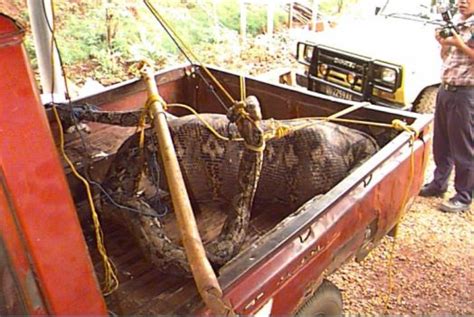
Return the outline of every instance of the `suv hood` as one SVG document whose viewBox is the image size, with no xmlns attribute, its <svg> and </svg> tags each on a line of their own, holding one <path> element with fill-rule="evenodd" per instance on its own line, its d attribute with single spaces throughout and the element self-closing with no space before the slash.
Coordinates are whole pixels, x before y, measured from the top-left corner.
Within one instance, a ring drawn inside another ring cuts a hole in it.
<svg viewBox="0 0 474 317">
<path fill-rule="evenodd" d="M 310 42 L 317 44 L 321 44 L 356 54 L 380 60 L 386 62 L 407 65 L 414 64 L 418 67 L 422 64 L 434 66 L 433 62 L 440 64 L 439 51 L 439 45 L 434 37 L 436 25 L 429 23 L 394 17 L 376 16 L 375 17 L 363 20 L 358 20 L 346 21 L 342 23 L 335 28 L 320 33 L 316 33 L 311 37 Z"/>
</svg>

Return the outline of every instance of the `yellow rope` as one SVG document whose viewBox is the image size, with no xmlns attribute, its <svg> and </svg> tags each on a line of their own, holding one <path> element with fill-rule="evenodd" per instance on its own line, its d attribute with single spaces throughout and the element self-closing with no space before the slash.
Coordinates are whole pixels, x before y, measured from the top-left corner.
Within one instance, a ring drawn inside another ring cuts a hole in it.
<svg viewBox="0 0 474 317">
<path fill-rule="evenodd" d="M 183 104 L 179 104 L 175 103 L 173 104 L 168 104 L 167 106 L 171 108 L 172 107 L 176 107 L 183 108 L 189 111 L 195 115 L 206 127 L 209 131 L 219 139 L 223 140 L 224 141 L 237 141 L 241 142 L 245 140 L 242 138 L 236 138 L 230 139 L 224 136 L 223 136 L 210 125 L 196 110 L 189 106 Z M 264 143 L 258 146 L 255 146 L 245 143 L 245 146 L 249 149 L 253 151 L 260 152 L 264 151 L 265 147 L 265 142 L 267 139 L 267 135 L 264 135 Z M 253 122 L 255 125 L 255 122 L 245 113 L 241 114 Z"/>
<path fill-rule="evenodd" d="M 351 119 L 335 118 L 323 117 L 318 119 L 330 122 L 350 123 L 372 126 L 390 128 L 394 128 L 393 124 L 375 122 L 371 121 L 359 120 Z"/>
<path fill-rule="evenodd" d="M 53 110 L 55 118 L 58 124 L 60 143 L 60 148 L 62 155 L 70 167 L 73 173 L 84 185 L 86 190 L 87 196 L 91 211 L 91 214 L 94 226 L 97 248 L 102 260 L 104 267 L 104 284 L 103 289 L 104 295 L 108 295 L 115 291 L 118 288 L 119 284 L 118 278 L 116 274 L 116 270 L 111 260 L 108 258 L 105 246 L 103 242 L 103 234 L 98 215 L 96 211 L 90 186 L 88 182 L 76 169 L 73 163 L 67 155 L 64 149 L 64 131 L 56 107 L 53 102 Z M 50 0 L 52 14 L 51 29 L 51 54 L 52 78 L 53 86 L 55 81 L 54 62 L 55 64 L 54 55 L 55 29 L 54 23 L 55 17 L 54 4 L 54 0 Z M 65 86 L 67 97 L 70 100 L 69 90 L 65 71 L 63 65 L 60 65 L 63 73 Z"/>
<path fill-rule="evenodd" d="M 270 118 L 271 122 L 270 124 L 271 128 L 270 130 L 265 132 L 264 137 L 265 140 L 267 141 L 272 139 L 275 138 L 279 139 L 291 133 L 292 132 L 305 127 L 309 125 L 310 124 L 306 124 L 301 126 L 293 127 L 286 125 L 280 123 Z"/>
<path fill-rule="evenodd" d="M 213 134 L 219 139 L 220 139 L 224 141 L 243 141 L 243 139 L 241 138 L 230 139 L 224 136 L 223 136 L 212 127 L 196 110 L 189 106 L 184 104 L 174 103 L 166 105 L 170 108 L 174 107 L 179 108 L 183 108 L 189 111 L 195 115 L 206 127 Z"/>
<path fill-rule="evenodd" d="M 174 103 L 172 104 L 167 104 L 167 107 L 171 108 L 174 107 L 179 108 L 183 108 L 187 110 L 197 117 L 214 136 L 224 141 L 244 141 L 244 139 L 242 138 L 233 138 L 231 139 L 222 135 L 209 124 L 196 110 L 189 106 L 184 104 Z M 248 115 L 247 113 L 243 112 L 240 114 L 255 123 Z"/>
<path fill-rule="evenodd" d="M 150 115 L 149 110 L 153 103 L 158 102 L 162 105 L 164 110 L 167 110 L 167 104 L 160 95 L 156 94 L 151 94 L 148 98 L 145 104 L 145 110 L 147 110 Z"/>
<path fill-rule="evenodd" d="M 245 100 L 246 96 L 246 87 L 245 78 L 242 74 L 240 77 L 240 87 L 241 101 L 243 102 Z"/>
<path fill-rule="evenodd" d="M 411 133 L 413 138 L 416 139 L 419 137 L 419 132 L 405 122 L 398 119 L 394 119 L 392 122 L 392 127 L 399 131 L 405 131 L 409 133 Z M 411 141 L 414 142 L 414 140 Z"/>
<path fill-rule="evenodd" d="M 254 146 L 250 144 L 246 143 L 244 143 L 244 146 L 248 149 L 255 152 L 262 152 L 264 151 L 266 146 L 265 141 L 263 141 L 262 144 L 258 145 L 259 146 Z"/>
<path fill-rule="evenodd" d="M 313 125 L 315 120 L 358 124 L 396 129 L 398 131 L 406 131 L 414 134 L 416 139 L 418 136 L 418 132 L 406 123 L 397 119 L 393 120 L 392 123 L 384 123 L 369 121 L 349 119 L 322 117 L 309 117 L 305 118 L 299 118 L 295 120 L 302 121 L 303 123 L 297 126 L 291 126 L 280 123 L 272 119 L 271 128 L 270 130 L 265 132 L 265 140 L 267 141 L 273 138 L 281 138 L 293 132 L 307 127 Z M 229 138 L 223 136 L 216 131 L 196 110 L 189 106 L 184 104 L 175 103 L 173 104 L 166 104 L 167 108 L 175 107 L 184 108 L 193 114 L 218 138 L 225 141 L 231 141 Z M 243 141 L 243 138 L 236 138 L 231 140 L 234 141 Z M 246 117 L 249 115 L 242 111 L 241 115 Z M 310 120 L 312 122 L 304 122 Z"/>
<path fill-rule="evenodd" d="M 165 101 L 159 95 L 155 94 L 151 94 L 147 99 L 143 108 L 139 121 L 137 128 L 137 132 L 140 132 L 139 145 L 140 150 L 142 151 L 144 147 L 145 139 L 145 124 L 147 115 L 152 121 L 153 117 L 153 113 L 149 111 L 151 107 L 153 103 L 158 102 L 162 104 L 164 110 L 166 111 L 167 109 L 167 105 Z"/>
<path fill-rule="evenodd" d="M 73 163 L 67 155 L 64 149 L 64 143 L 63 128 L 55 105 L 53 105 L 53 110 L 55 118 L 58 124 L 60 143 L 60 148 L 62 155 L 70 167 L 74 175 L 83 183 L 85 187 L 93 221 L 96 238 L 97 248 L 103 262 L 104 268 L 104 287 L 103 289 L 104 295 L 108 295 L 117 289 L 119 284 L 114 265 L 108 257 L 105 246 L 103 242 L 103 234 L 97 212 L 96 211 L 90 186 L 88 182 L 76 169 Z"/>
<path fill-rule="evenodd" d="M 410 154 L 410 168 L 409 179 L 408 184 L 410 185 L 406 187 L 402 201 L 400 214 L 396 222 L 397 224 L 401 222 L 406 212 L 406 205 L 408 201 L 409 192 L 411 188 L 414 178 L 415 169 L 414 148 L 414 143 L 418 137 L 418 132 L 414 130 L 411 126 L 409 126 L 405 123 L 399 120 L 394 120 L 393 124 L 396 129 L 406 131 L 411 133 L 410 144 L 411 153 Z M 394 287 L 393 278 L 394 257 L 395 249 L 396 244 L 399 230 L 398 224 L 394 229 L 394 233 L 393 240 L 389 253 L 389 260 L 387 269 L 388 287 L 387 294 L 385 295 L 384 306 L 384 314 L 387 315 L 388 313 L 388 307 L 391 295 Z"/>
</svg>

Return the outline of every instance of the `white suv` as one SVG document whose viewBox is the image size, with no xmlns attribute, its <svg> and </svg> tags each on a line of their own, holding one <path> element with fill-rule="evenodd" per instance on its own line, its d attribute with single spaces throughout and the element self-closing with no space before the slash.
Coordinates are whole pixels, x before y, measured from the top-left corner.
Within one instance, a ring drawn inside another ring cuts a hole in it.
<svg viewBox="0 0 474 317">
<path fill-rule="evenodd" d="M 444 23 L 435 6 L 431 6 L 431 0 L 389 0 L 376 9 L 377 13 L 364 19 L 353 19 L 341 23 L 335 28 L 319 33 L 312 33 L 311 38 L 305 38 L 305 42 L 299 42 L 297 48 L 297 60 L 307 66 L 304 75 L 298 75 L 297 82 L 304 85 L 311 90 L 341 98 L 371 102 L 376 104 L 424 113 L 433 112 L 437 88 L 440 82 L 440 72 L 441 62 L 439 45 L 434 38 L 435 29 L 441 27 Z"/>
</svg>

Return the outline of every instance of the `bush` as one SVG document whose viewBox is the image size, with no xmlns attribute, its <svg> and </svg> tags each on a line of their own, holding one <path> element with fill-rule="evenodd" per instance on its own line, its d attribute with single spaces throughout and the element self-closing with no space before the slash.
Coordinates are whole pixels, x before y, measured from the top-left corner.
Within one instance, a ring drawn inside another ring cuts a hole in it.
<svg viewBox="0 0 474 317">
<path fill-rule="evenodd" d="M 251 36 L 256 36 L 266 32 L 267 16 L 267 10 L 266 5 L 247 5 L 247 33 Z M 223 25 L 228 28 L 238 32 L 240 31 L 240 9 L 238 1 L 230 1 L 232 2 L 222 1 L 217 9 L 220 20 Z M 286 23 L 287 14 L 282 8 L 278 8 L 274 13 L 274 27 L 276 31 Z"/>
</svg>

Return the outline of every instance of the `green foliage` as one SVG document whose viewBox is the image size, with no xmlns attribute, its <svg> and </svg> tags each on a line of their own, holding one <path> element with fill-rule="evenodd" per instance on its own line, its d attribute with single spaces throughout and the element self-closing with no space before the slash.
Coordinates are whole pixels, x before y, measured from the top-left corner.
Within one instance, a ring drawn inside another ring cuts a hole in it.
<svg viewBox="0 0 474 317">
<path fill-rule="evenodd" d="M 183 61 L 183 57 L 174 43 L 145 6 L 142 0 L 129 0 L 125 2 L 118 0 L 91 0 L 87 1 L 57 0 L 55 5 L 57 38 L 64 63 L 68 66 L 87 64 L 87 69 L 92 71 L 96 79 L 117 77 L 118 80 L 127 76 L 126 66 L 135 61 L 145 58 L 152 60 L 159 64 L 178 60 Z M 230 52 L 222 53 L 222 44 L 234 48 L 238 43 L 238 33 L 240 29 L 240 6 L 238 0 L 153 0 L 152 2 L 156 8 L 166 19 L 187 46 L 191 48 L 203 62 L 217 62 Z M 267 5 L 247 4 L 247 36 L 252 37 L 266 32 L 267 16 Z M 332 13 L 357 0 L 321 0 L 321 12 Z M 274 14 L 274 29 L 277 30 L 285 26 L 287 19 L 287 13 L 282 6 L 276 6 Z M 32 51 L 32 42 L 26 42 L 28 51 Z"/>
<path fill-rule="evenodd" d="M 266 5 L 253 5 L 247 4 L 247 33 L 252 36 L 255 36 L 263 33 L 266 31 L 267 15 L 267 9 Z M 240 31 L 240 9 L 238 1 L 223 1 L 220 2 L 217 10 L 220 22 L 226 27 L 235 31 Z M 281 8 L 276 8 L 274 15 L 274 28 L 277 29 L 281 28 L 286 23 L 287 13 Z"/>
<path fill-rule="evenodd" d="M 99 25 L 97 20 L 92 20 L 88 23 L 82 18 L 75 16 L 70 16 L 65 23 L 68 27 L 56 33 L 57 39 L 60 44 L 60 47 L 63 53 L 63 61 L 67 64 L 71 64 L 79 62 L 82 62 L 94 57 L 97 52 L 105 49 L 104 34 Z"/>
</svg>

